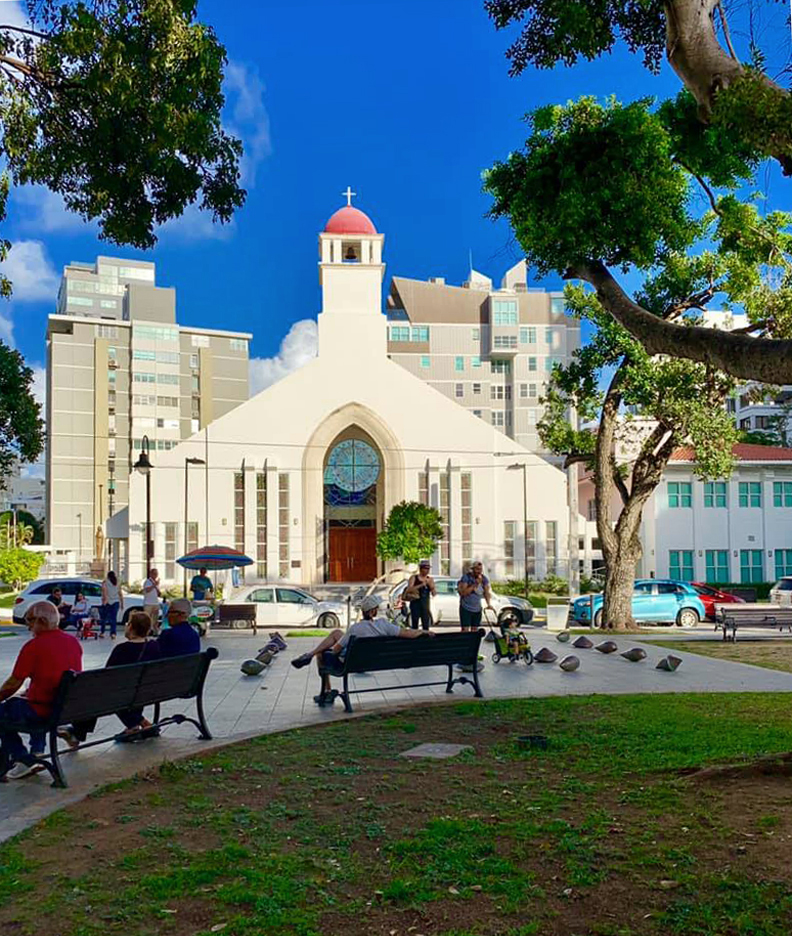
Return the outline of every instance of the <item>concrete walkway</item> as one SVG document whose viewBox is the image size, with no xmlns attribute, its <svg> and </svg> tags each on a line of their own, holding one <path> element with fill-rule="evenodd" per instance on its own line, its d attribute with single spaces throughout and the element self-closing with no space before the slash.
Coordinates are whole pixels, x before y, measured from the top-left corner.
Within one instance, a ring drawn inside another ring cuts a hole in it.
<svg viewBox="0 0 792 936">
<path fill-rule="evenodd" d="M 0 785 L 0 841 L 16 834 L 57 809 L 82 798 L 99 786 L 123 779 L 162 762 L 201 753 L 229 742 L 296 727 L 345 719 L 340 701 L 331 709 L 319 709 L 312 701 L 319 688 L 315 666 L 295 670 L 288 661 L 315 644 L 316 638 L 294 638 L 261 677 L 244 677 L 239 670 L 240 662 L 252 656 L 268 639 L 259 632 L 217 632 L 206 642 L 217 647 L 221 655 L 210 667 L 205 696 L 207 718 L 215 739 L 211 742 L 199 741 L 193 725 L 169 726 L 158 739 L 134 745 L 106 744 L 63 758 L 70 787 L 66 790 L 51 789 L 47 773 Z M 579 671 L 567 675 L 555 665 L 494 664 L 489 660 L 490 644 L 482 644 L 487 662 L 480 679 L 485 699 L 566 695 L 696 692 L 792 691 L 792 674 L 680 652 L 684 662 L 675 674 L 655 670 L 656 663 L 670 651 L 633 638 L 616 638 L 620 652 L 641 643 L 648 651 L 648 659 L 635 665 L 614 654 L 605 656 L 593 650 L 574 650 L 545 631 L 537 630 L 530 637 L 534 652 L 546 645 L 561 657 L 572 652 L 582 659 Z M 356 713 L 449 699 L 465 700 L 474 698 L 470 686 L 457 686 L 453 697 L 447 696 L 442 686 L 417 689 L 397 688 L 411 681 L 412 673 L 397 671 L 354 677 L 352 686 L 379 690 L 352 698 Z M 24 638 L 20 636 L 0 639 L 0 681 L 8 675 Z M 84 666 L 90 668 L 103 665 L 112 645 L 106 640 L 84 644 Z M 113 718 L 100 721 L 97 737 L 115 732 L 120 724 Z M 422 680 L 445 679 L 445 670 L 423 670 Z M 192 711 L 193 703 L 170 703 L 163 711 Z"/>
</svg>

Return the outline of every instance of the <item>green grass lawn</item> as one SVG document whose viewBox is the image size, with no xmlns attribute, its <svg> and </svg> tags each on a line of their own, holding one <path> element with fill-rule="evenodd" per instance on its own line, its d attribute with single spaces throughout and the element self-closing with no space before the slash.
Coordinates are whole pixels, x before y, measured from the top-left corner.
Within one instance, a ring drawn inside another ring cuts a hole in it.
<svg viewBox="0 0 792 936">
<path fill-rule="evenodd" d="M 222 932 L 226 936 L 703 936 L 788 936 L 792 928 L 792 874 L 788 859 L 792 827 L 792 791 L 787 777 L 758 774 L 743 782 L 696 782 L 686 774 L 690 768 L 792 749 L 792 714 L 785 694 L 565 698 L 486 702 L 463 702 L 347 721 L 265 737 L 164 767 L 133 781 L 118 784 L 58 813 L 0 848 L 0 932 L 36 936 L 104 936 L 108 934 L 199 936 Z M 454 759 L 434 762 L 401 758 L 398 753 L 423 741 L 459 742 L 472 748 Z M 548 750 L 524 751 L 516 737 L 541 733 L 548 737 Z"/>
<path fill-rule="evenodd" d="M 6 591 L 4 592 L 0 592 L 0 608 L 13 608 L 18 592 Z"/>
<path fill-rule="evenodd" d="M 719 640 L 673 641 L 653 640 L 651 644 L 669 648 L 673 650 L 681 650 L 719 659 L 746 663 L 766 668 L 792 672 L 792 638 L 755 640 L 738 637 L 737 642 Z"/>
</svg>

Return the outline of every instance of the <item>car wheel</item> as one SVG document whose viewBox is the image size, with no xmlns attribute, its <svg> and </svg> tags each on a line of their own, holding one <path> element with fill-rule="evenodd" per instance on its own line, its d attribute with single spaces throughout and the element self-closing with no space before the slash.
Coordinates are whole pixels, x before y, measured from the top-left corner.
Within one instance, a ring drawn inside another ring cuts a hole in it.
<svg viewBox="0 0 792 936">
<path fill-rule="evenodd" d="M 678 613 L 676 620 L 676 625 L 679 627 L 695 627 L 699 622 L 699 616 L 697 610 L 690 608 L 683 608 Z"/>
<path fill-rule="evenodd" d="M 603 612 L 600 608 L 594 615 L 593 623 L 594 627 L 599 628 L 602 626 L 603 616 Z"/>
<path fill-rule="evenodd" d="M 339 620 L 336 614 L 329 612 L 324 612 L 319 618 L 317 623 L 319 627 L 329 629 L 336 629 L 339 625 Z"/>
</svg>

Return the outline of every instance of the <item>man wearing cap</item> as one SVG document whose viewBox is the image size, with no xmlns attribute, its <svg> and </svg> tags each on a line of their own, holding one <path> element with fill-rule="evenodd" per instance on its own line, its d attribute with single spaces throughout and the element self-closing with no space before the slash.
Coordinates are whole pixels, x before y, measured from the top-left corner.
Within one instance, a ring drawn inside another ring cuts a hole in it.
<svg viewBox="0 0 792 936">
<path fill-rule="evenodd" d="M 431 598 L 437 594 L 434 580 L 430 574 L 430 560 L 422 560 L 419 564 L 419 571 L 410 577 L 403 597 L 409 602 L 409 606 L 412 628 L 417 629 L 420 620 L 423 629 L 428 631 L 432 625 Z"/>
<path fill-rule="evenodd" d="M 162 630 L 157 640 L 161 657 L 174 657 L 191 654 L 200 653 L 201 649 L 199 635 L 189 622 L 192 611 L 191 602 L 187 599 L 182 598 L 171 601 L 167 611 L 167 618 L 168 628 Z"/>
<path fill-rule="evenodd" d="M 321 693 L 313 699 L 321 706 L 332 703 L 338 691 L 331 689 L 330 676 L 343 674 L 344 657 L 350 638 L 365 638 L 383 636 L 390 636 L 410 639 L 422 636 L 435 636 L 429 631 L 416 630 L 401 628 L 398 624 L 377 616 L 381 601 L 374 594 L 365 597 L 359 605 L 363 619 L 350 626 L 346 633 L 339 629 L 334 630 L 312 651 L 305 653 L 290 662 L 296 668 L 301 668 L 309 664 L 316 657 L 322 682 Z"/>
</svg>

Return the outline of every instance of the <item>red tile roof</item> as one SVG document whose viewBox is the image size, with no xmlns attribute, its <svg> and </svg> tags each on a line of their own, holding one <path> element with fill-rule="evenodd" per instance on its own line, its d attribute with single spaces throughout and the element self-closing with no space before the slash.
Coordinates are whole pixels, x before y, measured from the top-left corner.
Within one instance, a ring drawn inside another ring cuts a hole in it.
<svg viewBox="0 0 792 936">
<path fill-rule="evenodd" d="M 787 448 L 741 443 L 736 443 L 733 448 L 733 455 L 737 461 L 754 462 L 792 462 L 792 448 Z M 695 453 L 692 446 L 682 446 L 673 451 L 670 462 L 695 462 Z"/>
</svg>

